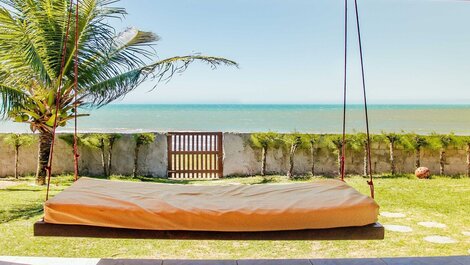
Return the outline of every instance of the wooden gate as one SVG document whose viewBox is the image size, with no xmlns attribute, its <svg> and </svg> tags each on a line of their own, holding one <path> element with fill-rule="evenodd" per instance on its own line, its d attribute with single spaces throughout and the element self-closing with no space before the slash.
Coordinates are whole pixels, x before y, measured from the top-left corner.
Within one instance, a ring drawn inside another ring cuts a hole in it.
<svg viewBox="0 0 470 265">
<path fill-rule="evenodd" d="M 167 137 L 168 155 L 168 177 L 171 178 L 183 179 L 187 178 L 196 179 L 211 179 L 223 177 L 223 157 L 222 132 L 170 132 Z"/>
</svg>

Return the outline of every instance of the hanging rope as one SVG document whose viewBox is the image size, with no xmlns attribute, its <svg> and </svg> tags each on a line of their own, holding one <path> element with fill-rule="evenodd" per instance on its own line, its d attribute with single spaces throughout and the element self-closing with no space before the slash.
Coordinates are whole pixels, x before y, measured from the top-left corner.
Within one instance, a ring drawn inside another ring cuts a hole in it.
<svg viewBox="0 0 470 265">
<path fill-rule="evenodd" d="M 344 24 L 344 66 L 343 101 L 343 110 L 342 133 L 342 140 L 341 153 L 340 168 L 341 180 L 344 181 L 345 173 L 345 158 L 346 136 L 346 110 L 347 104 L 346 106 L 347 98 L 347 62 L 348 30 L 348 2 L 349 1 L 345 0 L 345 12 L 344 17 L 345 15 Z"/>
<path fill-rule="evenodd" d="M 73 141 L 74 163 L 74 180 L 77 181 L 78 179 L 79 170 L 78 165 L 80 156 L 78 152 L 78 113 L 78 66 L 79 60 L 78 55 L 79 21 L 79 0 L 76 1 L 75 24 L 75 50 L 74 73 L 74 105 L 73 103 L 74 111 L 74 137 Z"/>
<path fill-rule="evenodd" d="M 65 64 L 65 60 L 67 53 L 67 45 L 69 37 L 70 26 L 72 13 L 73 1 L 74 0 L 70 0 L 70 6 L 68 10 L 68 15 L 65 32 L 62 54 L 61 62 L 58 80 L 58 87 L 56 93 L 56 99 L 55 104 L 56 104 L 54 116 L 54 121 L 52 129 L 52 133 L 51 146 L 49 156 L 48 163 L 46 167 L 47 176 L 47 180 L 46 201 L 49 199 L 50 184 L 52 172 L 52 165 L 54 149 L 54 145 L 56 136 L 56 132 L 58 115 L 61 98 L 63 78 Z"/>
<path fill-rule="evenodd" d="M 356 21 L 358 37 L 359 50 L 360 54 L 361 73 L 362 81 L 363 94 L 364 106 L 365 117 L 366 127 L 366 134 L 367 138 L 366 141 L 367 161 L 368 159 L 367 168 L 367 173 L 369 177 L 369 181 L 367 182 L 370 187 L 370 193 L 372 198 L 374 198 L 374 186 L 372 173 L 371 156 L 371 147 L 370 132 L 369 125 L 368 108 L 366 90 L 365 75 L 364 66 L 363 53 L 360 26 L 358 7 L 357 0 L 354 0 L 355 5 Z"/>
<path fill-rule="evenodd" d="M 363 55 L 362 42 L 360 28 L 360 24 L 357 0 L 354 0 L 355 11 L 357 28 L 360 57 L 361 69 L 362 85 L 364 105 L 365 118 L 366 128 L 366 140 L 367 162 L 367 174 L 369 178 L 368 183 L 370 190 L 371 197 L 374 198 L 375 196 L 373 178 L 372 174 L 371 153 L 371 145 L 369 124 L 368 109 L 366 89 L 365 76 Z M 340 163 L 341 175 L 341 180 L 344 181 L 345 173 L 345 162 L 346 140 L 346 129 L 347 85 L 347 62 L 348 30 L 348 2 L 349 1 L 345 0 L 345 4 L 344 45 L 344 76 L 343 99 L 343 112 L 342 135 L 341 159 Z"/>
</svg>

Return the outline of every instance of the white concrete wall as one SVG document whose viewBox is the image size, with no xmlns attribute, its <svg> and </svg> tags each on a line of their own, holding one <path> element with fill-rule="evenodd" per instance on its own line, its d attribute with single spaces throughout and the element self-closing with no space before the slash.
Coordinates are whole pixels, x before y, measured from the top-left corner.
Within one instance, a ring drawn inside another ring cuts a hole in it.
<svg viewBox="0 0 470 265">
<path fill-rule="evenodd" d="M 260 150 L 252 148 L 249 143 L 250 135 L 245 133 L 224 133 L 224 176 L 239 175 L 243 176 L 260 174 L 261 154 Z M 167 145 L 166 134 L 156 133 L 156 140 L 153 144 L 141 148 L 139 163 L 141 174 L 162 177 L 167 177 Z M 113 152 L 113 174 L 132 175 L 135 143 L 132 134 L 125 134 L 116 142 Z M 101 158 L 99 150 L 80 147 L 80 171 L 82 175 L 102 175 Z M 55 174 L 73 172 L 73 159 L 72 148 L 59 139 L 55 148 L 55 153 L 53 169 Z M 316 166 L 316 173 L 320 175 L 337 175 L 337 159 L 334 153 L 326 149 L 319 149 L 315 160 Z M 288 165 L 288 149 L 278 149 L 276 150 L 268 150 L 267 163 L 267 172 L 271 174 L 286 174 Z M 448 149 L 447 156 L 446 174 L 454 175 L 466 173 L 466 151 L 462 149 Z M 19 169 L 21 175 L 35 174 L 38 151 L 37 143 L 20 150 Z M 372 164 L 374 173 L 384 173 L 390 171 L 388 145 L 384 144 L 374 144 L 372 150 Z M 0 177 L 13 175 L 14 169 L 14 149 L 3 142 L 4 135 L 0 134 Z M 407 173 L 414 173 L 414 154 L 400 150 L 396 150 L 396 163 L 398 172 Z M 295 174 L 308 174 L 311 169 L 311 158 L 308 151 L 299 150 L 295 157 Z M 361 174 L 363 169 L 363 156 L 361 152 L 348 151 L 346 163 L 347 172 Z M 422 153 L 422 165 L 430 168 L 431 172 L 435 174 L 439 172 L 439 152 L 424 149 Z"/>
</svg>

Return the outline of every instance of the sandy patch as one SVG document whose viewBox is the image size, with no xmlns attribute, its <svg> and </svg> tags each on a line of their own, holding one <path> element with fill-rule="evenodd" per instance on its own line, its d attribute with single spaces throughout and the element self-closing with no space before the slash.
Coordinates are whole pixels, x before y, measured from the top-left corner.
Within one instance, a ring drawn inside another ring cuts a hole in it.
<svg viewBox="0 0 470 265">
<path fill-rule="evenodd" d="M 405 233 L 409 233 L 413 231 L 411 227 L 398 225 L 384 225 L 384 228 L 387 230 L 395 232 Z"/>
<path fill-rule="evenodd" d="M 470 231 L 464 231 L 461 233 L 465 236 L 470 236 Z"/>
<path fill-rule="evenodd" d="M 445 228 L 448 226 L 446 225 L 441 223 L 433 222 L 419 222 L 418 225 L 423 226 L 429 228 Z"/>
<path fill-rule="evenodd" d="M 428 242 L 440 244 L 448 244 L 457 243 L 458 241 L 452 238 L 444 236 L 429 236 L 424 238 L 424 240 Z"/>
<path fill-rule="evenodd" d="M 402 213 L 392 212 L 381 212 L 380 215 L 385 217 L 392 218 L 402 218 L 406 217 L 406 215 Z"/>
</svg>

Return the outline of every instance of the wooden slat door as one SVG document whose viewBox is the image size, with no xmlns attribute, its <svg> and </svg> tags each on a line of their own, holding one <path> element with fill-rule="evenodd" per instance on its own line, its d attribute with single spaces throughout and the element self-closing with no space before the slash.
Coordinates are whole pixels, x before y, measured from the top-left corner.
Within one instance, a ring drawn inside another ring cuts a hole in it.
<svg viewBox="0 0 470 265">
<path fill-rule="evenodd" d="M 212 179 L 221 178 L 223 175 L 223 134 L 220 132 L 170 132 L 167 137 L 168 155 L 168 177 L 179 179 Z"/>
</svg>

